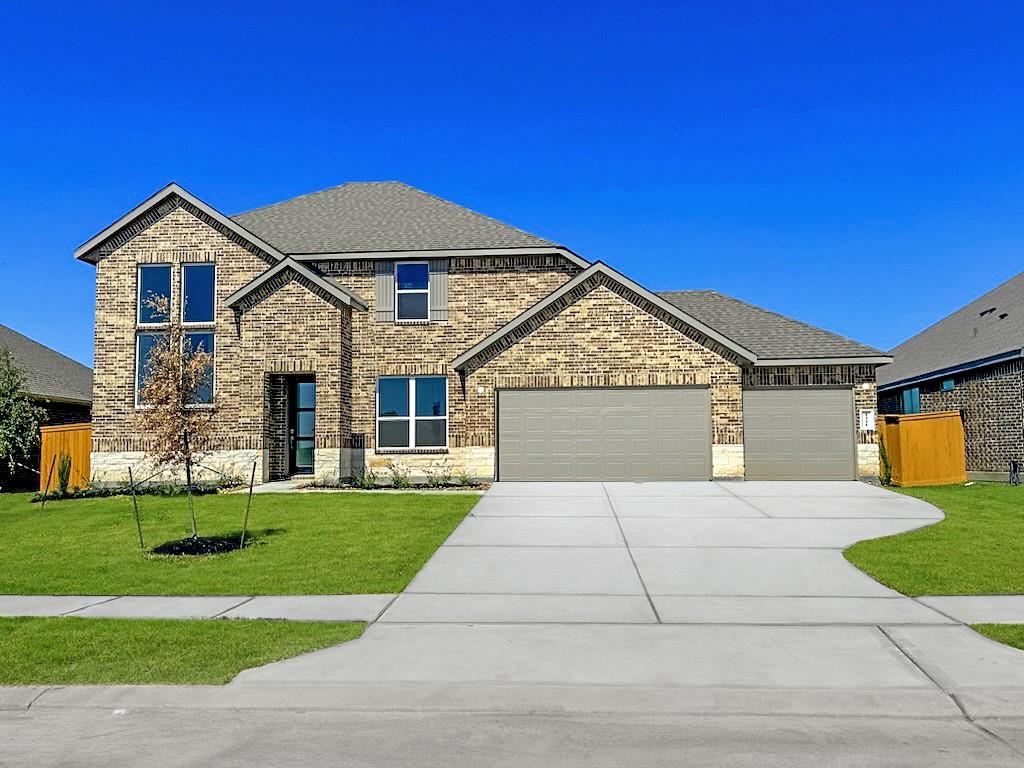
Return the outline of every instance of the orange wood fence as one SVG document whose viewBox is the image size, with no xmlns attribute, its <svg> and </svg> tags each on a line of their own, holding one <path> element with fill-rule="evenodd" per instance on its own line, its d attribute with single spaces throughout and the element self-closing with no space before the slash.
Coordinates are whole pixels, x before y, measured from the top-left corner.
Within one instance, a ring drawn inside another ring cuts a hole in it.
<svg viewBox="0 0 1024 768">
<path fill-rule="evenodd" d="M 39 492 L 45 491 L 49 479 L 49 488 L 51 492 L 58 487 L 58 470 L 61 454 L 66 451 L 71 458 L 70 488 L 80 488 L 87 485 L 91 476 L 90 454 L 91 448 L 91 423 L 76 423 L 41 427 L 40 473 Z"/>
<path fill-rule="evenodd" d="M 905 487 L 959 483 L 966 481 L 966 469 L 963 424 L 959 410 L 901 415 L 879 415 L 878 420 L 878 434 L 884 445 L 892 467 L 892 480 L 894 485 Z"/>
</svg>

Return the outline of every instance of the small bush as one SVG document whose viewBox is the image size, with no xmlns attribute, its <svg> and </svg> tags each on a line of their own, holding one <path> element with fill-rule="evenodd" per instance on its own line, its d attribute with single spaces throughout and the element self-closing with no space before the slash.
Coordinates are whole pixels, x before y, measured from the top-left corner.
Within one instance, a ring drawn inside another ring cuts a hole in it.
<svg viewBox="0 0 1024 768">
<path fill-rule="evenodd" d="M 59 455 L 57 466 L 57 477 L 58 483 L 57 487 L 58 493 L 62 496 L 67 496 L 69 491 L 72 463 L 72 458 L 70 452 L 63 448 Z"/>
<path fill-rule="evenodd" d="M 365 490 L 372 490 L 378 487 L 378 477 L 372 468 L 365 468 L 363 472 L 354 478 L 354 485 L 359 488 Z"/>
<path fill-rule="evenodd" d="M 113 486 L 102 486 L 93 482 L 85 488 L 73 489 L 65 493 L 55 490 L 48 494 L 38 493 L 30 500 L 34 503 L 45 500 L 102 498 L 115 496 L 130 495 L 132 489 L 126 481 Z M 162 483 L 136 486 L 135 495 L 175 496 L 187 494 L 185 484 Z M 237 478 L 226 478 L 220 482 L 210 483 L 193 483 L 191 491 L 193 495 L 203 495 L 216 494 L 226 489 L 242 486 L 243 482 Z"/>
<path fill-rule="evenodd" d="M 452 484 L 452 474 L 450 468 L 446 465 L 442 465 L 433 470 L 428 469 L 425 471 L 428 488 L 442 488 Z"/>
<path fill-rule="evenodd" d="M 884 439 L 879 435 L 879 454 L 881 469 L 880 481 L 882 486 L 892 486 L 892 465 L 886 448 Z"/>
<path fill-rule="evenodd" d="M 461 470 L 457 477 L 457 481 L 460 486 L 466 487 L 475 485 L 474 478 L 470 475 L 464 470 Z"/>
<path fill-rule="evenodd" d="M 409 475 L 396 464 L 392 464 L 390 470 L 393 488 L 400 489 L 412 488 L 412 484 Z"/>
</svg>

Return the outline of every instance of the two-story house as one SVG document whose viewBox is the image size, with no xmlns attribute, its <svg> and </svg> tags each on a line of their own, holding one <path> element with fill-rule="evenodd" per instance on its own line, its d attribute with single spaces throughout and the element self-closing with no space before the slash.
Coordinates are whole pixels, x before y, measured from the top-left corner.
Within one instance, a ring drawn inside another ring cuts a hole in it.
<svg viewBox="0 0 1024 768">
<path fill-rule="evenodd" d="M 98 480 L 120 480 L 130 465 L 144 464 L 147 438 L 137 425 L 146 356 L 165 326 L 145 297 L 166 295 L 194 344 L 214 353 L 213 379 L 196 406 L 214 408 L 215 435 L 204 465 L 244 477 L 255 460 L 268 480 L 303 473 L 334 480 L 393 465 L 412 476 L 444 466 L 446 472 L 507 480 L 849 479 L 878 473 L 874 431 L 875 367 L 892 359 L 865 345 L 711 291 L 652 292 L 602 263 L 592 263 L 568 249 L 398 182 L 347 184 L 229 217 L 172 183 L 84 243 L 74 254 L 96 268 L 96 298 L 92 468 Z"/>
</svg>

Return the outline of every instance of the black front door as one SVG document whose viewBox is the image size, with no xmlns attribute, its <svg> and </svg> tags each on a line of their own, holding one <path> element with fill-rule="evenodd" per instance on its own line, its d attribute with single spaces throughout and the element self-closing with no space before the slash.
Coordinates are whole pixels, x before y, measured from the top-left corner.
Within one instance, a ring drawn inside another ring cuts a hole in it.
<svg viewBox="0 0 1024 768">
<path fill-rule="evenodd" d="M 289 415 L 290 473 L 295 474 L 312 474 L 314 467 L 314 438 L 316 386 L 312 379 L 296 378 L 291 381 L 289 397 Z"/>
</svg>

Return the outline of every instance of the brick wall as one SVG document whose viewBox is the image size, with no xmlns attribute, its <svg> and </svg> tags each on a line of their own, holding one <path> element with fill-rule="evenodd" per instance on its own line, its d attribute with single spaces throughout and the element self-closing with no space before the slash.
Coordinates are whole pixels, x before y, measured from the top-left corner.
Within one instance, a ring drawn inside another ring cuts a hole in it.
<svg viewBox="0 0 1024 768">
<path fill-rule="evenodd" d="M 956 376 L 954 390 L 941 391 L 941 379 L 920 384 L 921 411 L 925 412 L 960 410 L 964 421 L 966 461 L 968 471 L 1007 472 L 1009 459 L 1024 460 L 1024 408 L 1021 401 L 1024 388 L 1021 360 L 972 371 Z"/>
</svg>

